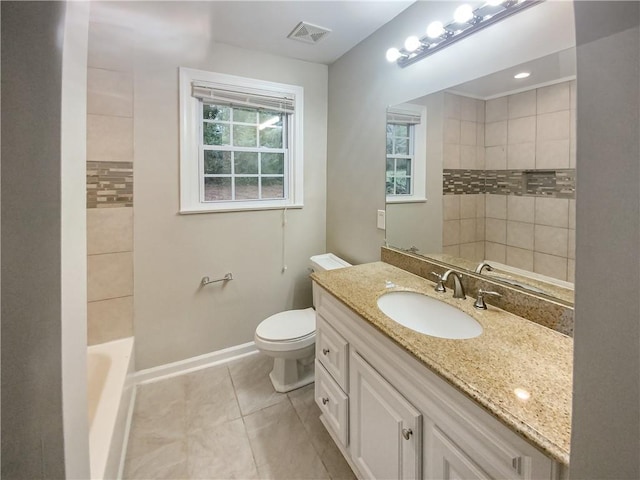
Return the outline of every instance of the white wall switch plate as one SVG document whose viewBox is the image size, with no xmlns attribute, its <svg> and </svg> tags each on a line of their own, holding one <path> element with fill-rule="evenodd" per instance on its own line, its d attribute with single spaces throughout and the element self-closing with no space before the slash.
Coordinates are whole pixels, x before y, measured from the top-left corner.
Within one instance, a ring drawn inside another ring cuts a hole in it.
<svg viewBox="0 0 640 480">
<path fill-rule="evenodd" d="M 386 221 L 385 217 L 386 213 L 385 210 L 378 210 L 377 213 L 377 228 L 383 230 L 385 230 L 386 226 L 385 225 Z"/>
</svg>

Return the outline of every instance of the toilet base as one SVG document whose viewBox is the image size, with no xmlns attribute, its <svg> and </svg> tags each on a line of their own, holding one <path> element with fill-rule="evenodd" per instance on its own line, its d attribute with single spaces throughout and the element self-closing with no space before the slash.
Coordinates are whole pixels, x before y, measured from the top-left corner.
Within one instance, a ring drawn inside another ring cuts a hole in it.
<svg viewBox="0 0 640 480">
<path fill-rule="evenodd" d="M 287 359 L 279 357 L 274 359 L 274 366 L 269 376 L 274 388 L 277 392 L 284 393 L 303 387 L 314 382 L 315 377 L 313 357 L 301 359 Z"/>
</svg>

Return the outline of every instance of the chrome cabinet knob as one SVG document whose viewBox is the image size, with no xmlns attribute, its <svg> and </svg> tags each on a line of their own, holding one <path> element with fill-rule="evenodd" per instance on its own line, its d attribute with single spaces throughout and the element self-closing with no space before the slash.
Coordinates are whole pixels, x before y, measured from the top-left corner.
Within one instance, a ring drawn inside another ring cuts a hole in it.
<svg viewBox="0 0 640 480">
<path fill-rule="evenodd" d="M 412 429 L 406 429 L 406 428 L 402 430 L 402 434 L 405 440 L 409 440 L 412 434 L 413 434 Z"/>
<path fill-rule="evenodd" d="M 324 397 L 321 399 L 324 406 L 325 405 L 328 403 L 329 403 L 329 398 L 325 397 Z"/>
<path fill-rule="evenodd" d="M 325 348 L 322 351 L 322 352 L 325 356 L 329 354 L 330 350 L 331 349 Z"/>
</svg>

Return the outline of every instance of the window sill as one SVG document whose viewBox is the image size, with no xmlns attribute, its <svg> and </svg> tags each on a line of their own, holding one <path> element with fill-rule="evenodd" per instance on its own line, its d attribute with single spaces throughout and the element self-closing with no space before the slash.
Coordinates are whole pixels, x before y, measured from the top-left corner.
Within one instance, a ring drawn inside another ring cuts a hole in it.
<svg viewBox="0 0 640 480">
<path fill-rule="evenodd" d="M 240 206 L 229 206 L 212 208 L 208 206 L 205 206 L 201 208 L 180 209 L 178 213 L 181 215 L 204 214 L 219 213 L 238 212 L 249 211 L 276 210 L 295 209 L 299 209 L 303 208 L 303 204 L 294 204 L 282 205 L 259 206 L 254 205 Z"/>
<path fill-rule="evenodd" d="M 387 197 L 386 202 L 388 204 L 394 204 L 415 203 L 426 203 L 427 199 L 422 197 L 400 198 L 391 198 Z"/>
</svg>

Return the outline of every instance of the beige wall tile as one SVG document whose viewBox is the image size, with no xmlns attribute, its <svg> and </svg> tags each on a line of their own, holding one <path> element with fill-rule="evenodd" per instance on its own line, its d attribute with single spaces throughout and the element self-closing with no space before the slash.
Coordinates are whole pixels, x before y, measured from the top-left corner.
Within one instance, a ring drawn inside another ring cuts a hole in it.
<svg viewBox="0 0 640 480">
<path fill-rule="evenodd" d="M 133 250 L 133 207 L 125 208 L 93 208 L 87 209 L 87 253 L 90 255 L 95 254 L 124 252 Z"/>
<path fill-rule="evenodd" d="M 89 25 L 88 48 L 88 67 L 120 71 L 133 72 L 133 62 L 134 48 L 133 33 L 131 29 L 110 25 L 91 22 Z"/>
<path fill-rule="evenodd" d="M 477 164 L 476 161 L 476 154 L 477 146 L 461 145 L 460 148 L 460 168 L 467 169 L 475 169 Z"/>
<path fill-rule="evenodd" d="M 530 250 L 508 246 L 507 245 L 506 252 L 506 264 L 514 267 L 529 271 L 532 271 L 534 266 L 534 252 Z"/>
<path fill-rule="evenodd" d="M 443 220 L 456 220 L 460 219 L 460 201 L 461 195 L 443 195 Z"/>
<path fill-rule="evenodd" d="M 446 169 L 460 169 L 460 146 L 457 144 L 449 144 L 445 143 L 443 146 L 443 167 Z"/>
<path fill-rule="evenodd" d="M 567 199 L 537 197 L 535 200 L 535 222 L 536 224 L 568 228 L 569 224 L 569 200 Z"/>
<path fill-rule="evenodd" d="M 536 168 L 541 169 L 547 169 L 570 168 L 570 139 L 562 139 L 560 140 L 554 140 L 538 141 L 536 148 Z"/>
<path fill-rule="evenodd" d="M 485 145 L 485 124 L 483 123 L 476 123 L 476 145 L 480 147 L 484 147 Z"/>
<path fill-rule="evenodd" d="M 460 132 L 461 124 L 460 120 L 453 119 L 447 118 L 444 122 L 444 143 L 455 144 L 460 144 Z"/>
<path fill-rule="evenodd" d="M 87 161 L 133 161 L 133 122 L 132 118 L 97 115 L 87 115 Z"/>
<path fill-rule="evenodd" d="M 476 242 L 476 223 L 477 221 L 474 217 L 469 219 L 464 219 L 460 220 L 460 244 L 468 243 Z"/>
<path fill-rule="evenodd" d="M 97 255 L 89 255 L 87 265 L 88 275 L 87 296 L 89 302 L 133 295 L 133 260 L 131 251 L 122 253 L 117 253 Z"/>
<path fill-rule="evenodd" d="M 460 220 L 449 220 L 443 222 L 443 246 L 448 246 L 455 245 L 460 243 Z"/>
<path fill-rule="evenodd" d="M 464 243 L 459 245 L 459 256 L 466 259 L 471 260 L 476 260 L 476 247 L 475 243 Z"/>
<path fill-rule="evenodd" d="M 475 260 L 479 262 L 485 259 L 485 242 L 483 241 L 477 241 L 479 242 L 475 242 L 476 253 L 475 254 Z"/>
<path fill-rule="evenodd" d="M 485 259 L 489 261 L 495 261 L 501 263 L 506 264 L 506 246 L 502 244 L 493 243 L 488 241 L 485 244 Z"/>
<path fill-rule="evenodd" d="M 516 118 L 536 115 L 536 90 L 532 90 L 508 96 L 508 114 L 510 119 Z"/>
<path fill-rule="evenodd" d="M 481 124 L 484 124 L 486 121 L 486 102 L 482 100 L 477 100 L 476 103 L 476 121 Z"/>
<path fill-rule="evenodd" d="M 562 257 L 544 254 L 538 252 L 534 252 L 534 265 L 533 272 L 545 275 L 562 280 L 567 280 L 568 262 L 567 257 Z"/>
<path fill-rule="evenodd" d="M 508 125 L 508 144 L 515 144 L 529 142 L 535 142 L 536 138 L 536 116 L 528 116 L 530 117 L 525 117 L 509 120 Z"/>
<path fill-rule="evenodd" d="M 576 231 L 571 229 L 569 229 L 568 234 L 568 258 L 573 259 L 575 259 L 575 242 L 576 238 L 575 235 Z"/>
<path fill-rule="evenodd" d="M 462 121 L 460 125 L 460 141 L 461 145 L 465 145 L 476 146 L 476 132 L 477 128 L 475 122 L 467 121 Z"/>
<path fill-rule="evenodd" d="M 507 169 L 507 147 L 503 145 L 497 146 L 486 147 L 485 152 L 485 163 L 486 169 Z"/>
<path fill-rule="evenodd" d="M 506 245 L 516 247 L 523 249 L 527 249 L 533 251 L 534 245 L 534 225 L 530 223 L 507 221 L 507 238 Z"/>
<path fill-rule="evenodd" d="M 538 143 L 547 140 L 565 140 L 570 138 L 570 110 L 564 110 L 552 113 L 540 114 L 537 117 L 536 138 Z"/>
<path fill-rule="evenodd" d="M 450 93 L 445 93 L 444 98 L 444 108 L 445 118 L 457 119 L 460 120 L 461 118 L 461 97 Z"/>
<path fill-rule="evenodd" d="M 485 198 L 485 214 L 487 218 L 503 219 L 507 218 L 507 195 L 498 195 L 488 194 Z"/>
<path fill-rule="evenodd" d="M 534 223 L 535 215 L 535 197 L 525 197 L 510 195 L 507 198 L 507 219 L 511 221 Z"/>
<path fill-rule="evenodd" d="M 537 89 L 537 108 L 538 114 L 560 111 L 561 110 L 568 110 L 571 108 L 570 93 L 570 83 L 567 82 Z"/>
<path fill-rule="evenodd" d="M 570 108 L 575 110 L 577 107 L 577 88 L 576 90 L 577 85 L 576 80 L 573 80 L 569 82 L 570 86 Z"/>
<path fill-rule="evenodd" d="M 460 195 L 460 218 L 464 219 L 475 218 L 477 217 L 477 195 Z"/>
<path fill-rule="evenodd" d="M 567 281 L 571 282 L 575 282 L 575 260 L 571 259 L 568 259 L 567 277 Z"/>
<path fill-rule="evenodd" d="M 476 224 L 476 241 L 479 242 L 484 242 L 486 237 L 485 233 L 486 229 L 486 225 L 485 224 L 486 220 L 478 218 Z M 483 248 L 484 250 L 484 245 Z"/>
<path fill-rule="evenodd" d="M 507 145 L 507 121 L 497 121 L 499 122 L 486 123 L 485 128 L 485 144 L 487 147 L 499 145 Z"/>
<path fill-rule="evenodd" d="M 117 298 L 101 301 L 89 302 L 87 306 L 88 336 L 88 344 L 93 345 L 131 336 L 133 335 L 133 296 Z"/>
<path fill-rule="evenodd" d="M 93 114 L 132 117 L 133 113 L 133 76 L 131 73 L 92 68 L 89 68 L 87 74 L 87 114 Z"/>
<path fill-rule="evenodd" d="M 569 228 L 571 229 L 575 229 L 576 227 L 576 200 L 574 199 L 569 199 Z"/>
<path fill-rule="evenodd" d="M 481 170 L 486 168 L 485 151 L 485 147 L 481 146 L 477 146 L 479 147 L 476 147 L 476 169 L 480 169 Z"/>
<path fill-rule="evenodd" d="M 477 121 L 483 121 L 484 123 L 484 118 L 478 120 L 476 116 L 476 100 L 468 97 L 461 97 L 461 119 L 464 121 L 476 122 Z"/>
<path fill-rule="evenodd" d="M 496 243 L 502 244 L 506 244 L 506 220 L 502 220 L 491 218 L 487 218 L 485 224 L 485 237 L 486 241 Z"/>
<path fill-rule="evenodd" d="M 457 244 L 455 245 L 443 246 L 443 254 L 454 256 L 460 256 L 460 246 L 461 245 Z"/>
<path fill-rule="evenodd" d="M 489 100 L 485 102 L 485 122 L 488 123 L 500 121 L 508 119 L 508 101 L 507 97 L 501 97 L 495 99 Z"/>
<path fill-rule="evenodd" d="M 534 232 L 534 251 L 563 257 L 567 257 L 568 251 L 568 228 L 563 228 L 541 225 L 535 225 Z"/>
<path fill-rule="evenodd" d="M 536 164 L 536 148 L 535 143 L 531 142 L 511 144 L 507 146 L 507 168 L 512 169 L 534 169 Z"/>
<path fill-rule="evenodd" d="M 480 195 L 476 195 L 476 210 L 477 216 L 478 218 L 482 218 L 486 216 L 486 208 L 485 204 L 486 200 L 486 194 L 478 194 Z"/>
</svg>

